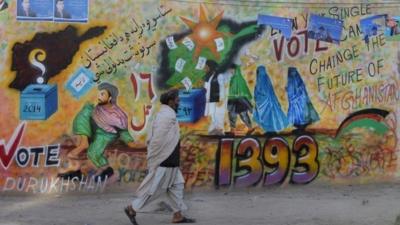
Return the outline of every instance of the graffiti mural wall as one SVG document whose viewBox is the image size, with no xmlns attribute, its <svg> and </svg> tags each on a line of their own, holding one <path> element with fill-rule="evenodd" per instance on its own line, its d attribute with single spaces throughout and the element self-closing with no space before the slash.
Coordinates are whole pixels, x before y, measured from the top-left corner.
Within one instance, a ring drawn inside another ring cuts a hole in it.
<svg viewBox="0 0 400 225">
<path fill-rule="evenodd" d="M 46 0 L 14 1 L 0 0 L 0 100 L 0 192 L 58 193 L 65 192 L 98 192 L 120 188 L 130 190 L 142 181 L 147 172 L 146 161 L 146 138 L 152 121 L 160 106 L 159 97 L 162 92 L 171 88 L 179 89 L 180 103 L 177 115 L 181 128 L 181 165 L 187 188 L 262 187 L 274 185 L 322 183 L 361 183 L 395 181 L 400 178 L 398 120 L 400 100 L 400 3 L 324 3 L 275 3 L 236 1 L 134 0 L 104 1 Z"/>
</svg>

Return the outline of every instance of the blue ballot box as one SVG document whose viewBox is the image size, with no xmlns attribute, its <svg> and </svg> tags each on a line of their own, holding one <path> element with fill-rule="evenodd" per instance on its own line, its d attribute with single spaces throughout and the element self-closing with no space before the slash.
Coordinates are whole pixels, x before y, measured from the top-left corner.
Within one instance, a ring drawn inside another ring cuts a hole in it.
<svg viewBox="0 0 400 225">
<path fill-rule="evenodd" d="M 180 102 L 177 114 L 177 118 L 179 122 L 195 123 L 196 122 L 204 115 L 206 96 L 205 97 L 206 90 L 204 89 L 193 89 L 189 91 L 184 90 L 180 90 L 179 93 Z"/>
<path fill-rule="evenodd" d="M 38 84 L 33 84 L 26 87 L 22 92 L 20 98 L 20 120 L 45 120 L 51 116 L 51 115 L 57 111 L 58 107 L 58 98 L 57 87 L 56 85 Z"/>
</svg>

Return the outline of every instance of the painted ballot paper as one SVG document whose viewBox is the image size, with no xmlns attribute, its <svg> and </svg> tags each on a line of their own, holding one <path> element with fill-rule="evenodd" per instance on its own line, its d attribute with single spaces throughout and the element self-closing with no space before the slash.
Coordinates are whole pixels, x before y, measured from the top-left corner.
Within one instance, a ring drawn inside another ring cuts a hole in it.
<svg viewBox="0 0 400 225">
<path fill-rule="evenodd" d="M 94 85 L 93 81 L 94 77 L 93 73 L 91 71 L 84 68 L 80 68 L 68 81 L 66 85 L 66 89 L 71 92 L 71 93 L 74 97 L 78 99 L 82 96 L 86 94 Z"/>
</svg>

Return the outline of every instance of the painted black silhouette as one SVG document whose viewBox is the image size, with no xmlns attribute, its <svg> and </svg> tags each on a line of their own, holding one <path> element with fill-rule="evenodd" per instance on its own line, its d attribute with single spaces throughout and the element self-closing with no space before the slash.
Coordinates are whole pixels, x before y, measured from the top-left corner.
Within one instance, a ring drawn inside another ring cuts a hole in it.
<svg viewBox="0 0 400 225">
<path fill-rule="evenodd" d="M 36 84 L 38 75 L 42 75 L 42 71 L 38 68 L 32 65 L 29 60 L 29 56 L 32 50 L 39 49 L 43 50 L 45 52 L 46 56 L 44 60 L 40 62 L 46 68 L 45 72 L 42 76 L 45 84 L 50 79 L 57 75 L 71 63 L 75 54 L 79 49 L 81 43 L 85 41 L 99 36 L 103 34 L 107 27 L 105 26 L 99 26 L 90 28 L 80 36 L 77 29 L 75 26 L 68 25 L 64 30 L 52 33 L 37 33 L 32 40 L 21 43 L 17 42 L 12 49 L 12 58 L 11 71 L 16 71 L 15 79 L 8 86 L 21 91 L 30 84 Z"/>
</svg>

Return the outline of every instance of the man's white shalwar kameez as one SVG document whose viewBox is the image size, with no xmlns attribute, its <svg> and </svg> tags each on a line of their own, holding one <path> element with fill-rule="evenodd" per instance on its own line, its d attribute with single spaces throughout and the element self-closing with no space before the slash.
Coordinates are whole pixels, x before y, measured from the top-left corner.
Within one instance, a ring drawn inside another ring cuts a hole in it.
<svg viewBox="0 0 400 225">
<path fill-rule="evenodd" d="M 184 179 L 179 167 L 162 167 L 159 165 L 172 154 L 178 143 L 180 138 L 180 131 L 178 122 L 176 118 L 176 112 L 169 106 L 163 104 L 153 122 L 149 131 L 147 141 L 147 159 L 148 173 L 141 184 L 137 191 L 137 198 L 132 201 L 132 207 L 135 211 L 139 211 L 145 206 L 163 193 L 167 193 L 171 208 L 176 212 L 187 210 L 187 207 L 183 201 Z"/>
</svg>

